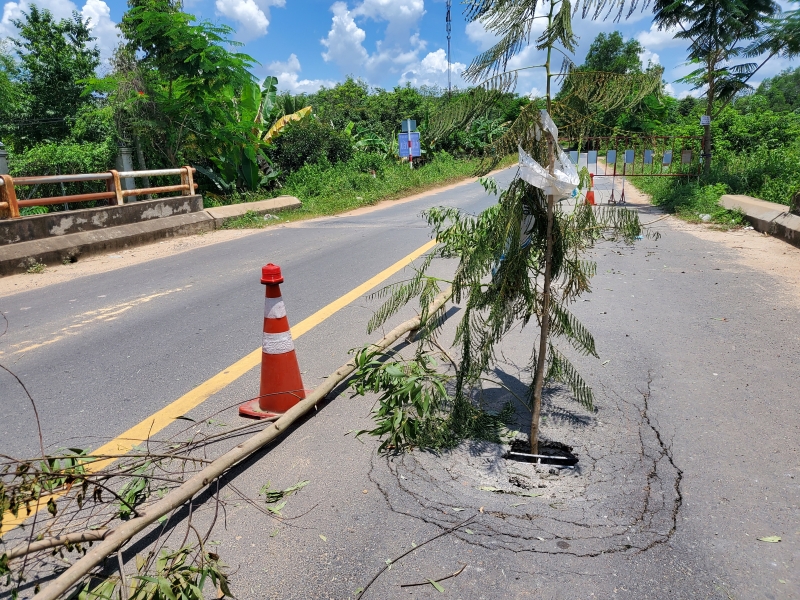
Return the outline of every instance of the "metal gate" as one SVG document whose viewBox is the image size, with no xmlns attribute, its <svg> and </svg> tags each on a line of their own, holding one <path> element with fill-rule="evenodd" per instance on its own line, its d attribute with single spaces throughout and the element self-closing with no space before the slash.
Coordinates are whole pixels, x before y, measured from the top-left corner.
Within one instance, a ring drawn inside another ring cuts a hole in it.
<svg viewBox="0 0 800 600">
<path fill-rule="evenodd" d="M 561 140 L 562 145 L 572 161 L 580 168 L 585 166 L 594 177 L 622 177 L 622 190 L 620 198 L 616 199 L 614 186 L 609 200 L 610 204 L 625 203 L 624 187 L 626 177 L 698 177 L 702 171 L 702 136 L 643 136 L 619 136 L 591 137 Z"/>
</svg>

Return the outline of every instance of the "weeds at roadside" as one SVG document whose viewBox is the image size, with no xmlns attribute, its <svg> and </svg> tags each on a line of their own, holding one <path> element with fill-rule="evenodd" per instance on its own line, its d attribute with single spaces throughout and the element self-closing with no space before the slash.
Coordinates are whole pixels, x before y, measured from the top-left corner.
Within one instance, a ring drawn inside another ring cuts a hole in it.
<svg viewBox="0 0 800 600">
<path fill-rule="evenodd" d="M 38 262 L 32 262 L 25 272 L 28 274 L 39 274 L 44 273 L 46 269 L 46 264 Z"/>
<path fill-rule="evenodd" d="M 746 225 L 745 215 L 739 210 L 728 210 L 719 204 L 720 197 L 730 191 L 724 183 L 706 184 L 693 181 L 689 182 L 672 181 L 677 178 L 643 177 L 632 185 L 650 195 L 652 203 L 685 220 L 692 223 L 711 223 L 724 230 L 736 228 Z"/>
<path fill-rule="evenodd" d="M 225 220 L 221 228 L 224 229 L 247 229 L 264 228 L 280 218 L 270 214 L 261 214 L 256 211 L 249 210 L 242 215 Z"/>
<path fill-rule="evenodd" d="M 295 196 L 301 200 L 302 207 L 281 212 L 280 220 L 293 221 L 335 214 L 425 191 L 440 186 L 458 182 L 475 175 L 480 163 L 478 159 L 470 160 L 456 159 L 444 152 L 437 154 L 434 159 L 412 170 L 408 167 L 408 163 L 394 162 L 387 163 L 376 176 L 361 169 L 357 161 L 334 164 L 307 164 L 289 176 L 283 187 L 271 194 L 255 193 L 235 193 L 228 196 L 209 195 L 203 199 L 205 208 L 259 201 L 279 195 Z M 243 215 L 226 221 L 222 228 L 231 229 L 263 228 L 278 221 L 260 221 L 253 210 Z M 499 164 L 499 168 L 507 167 L 516 162 L 516 156 L 511 156 Z"/>
</svg>

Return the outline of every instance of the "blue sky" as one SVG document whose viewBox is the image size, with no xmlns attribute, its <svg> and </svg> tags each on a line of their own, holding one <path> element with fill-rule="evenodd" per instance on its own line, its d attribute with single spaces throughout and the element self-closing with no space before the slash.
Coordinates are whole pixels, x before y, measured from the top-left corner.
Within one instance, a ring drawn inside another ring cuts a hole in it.
<svg viewBox="0 0 800 600">
<path fill-rule="evenodd" d="M 388 88 L 405 83 L 446 86 L 447 77 L 446 64 L 445 1 L 439 0 L 185 0 L 185 10 L 203 19 L 233 27 L 235 39 L 244 43 L 244 50 L 259 61 L 258 76 L 277 75 L 281 89 L 295 92 L 313 92 L 322 85 L 330 86 L 350 75 L 363 78 L 372 85 Z M 669 92 L 678 97 L 691 93 L 689 88 L 674 81 L 692 70 L 685 65 L 686 42 L 673 39 L 673 31 L 659 31 L 652 25 L 652 13 L 646 10 L 620 22 L 575 19 L 574 30 L 581 40 L 574 59 L 579 64 L 597 33 L 619 30 L 626 39 L 637 38 L 644 47 L 643 64 L 651 60 L 664 66 Z M 127 6 L 123 0 L 39 0 L 38 5 L 49 9 L 57 16 L 66 16 L 75 9 L 90 19 L 104 55 L 108 56 L 117 41 L 116 25 Z M 493 38 L 478 23 L 466 24 L 460 2 L 454 2 L 452 13 L 452 39 L 453 81 L 455 85 L 465 85 L 459 74 L 474 55 L 493 44 Z M 14 29 L 10 22 L 29 6 L 30 0 L 1 1 L 0 37 L 13 35 Z M 542 74 L 529 70 L 519 81 L 518 93 L 535 93 L 543 89 Z M 514 67 L 543 63 L 539 52 L 530 46 L 513 60 Z M 773 59 L 754 79 L 755 83 L 790 66 L 788 61 Z"/>
</svg>

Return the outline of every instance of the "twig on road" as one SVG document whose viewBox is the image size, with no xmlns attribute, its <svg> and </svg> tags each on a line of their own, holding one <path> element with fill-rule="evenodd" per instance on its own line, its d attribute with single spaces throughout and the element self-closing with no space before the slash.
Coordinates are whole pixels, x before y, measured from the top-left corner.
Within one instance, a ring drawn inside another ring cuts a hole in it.
<svg viewBox="0 0 800 600">
<path fill-rule="evenodd" d="M 464 564 L 461 569 L 456 572 L 441 578 L 433 580 L 430 580 L 423 582 L 408 584 L 401 584 L 400 587 L 403 588 L 410 587 L 423 586 L 430 585 L 432 581 L 438 583 L 439 583 L 448 579 L 456 577 L 461 574 L 464 570 L 468 564 Z"/>
<path fill-rule="evenodd" d="M 365 586 L 357 596 L 357 600 L 361 600 L 372 585 L 380 576 L 384 572 L 397 562 L 409 554 L 417 550 L 427 544 L 439 538 L 449 534 L 455 531 L 461 527 L 470 523 L 480 514 L 476 514 L 450 528 L 443 531 L 420 544 L 413 547 L 397 557 L 388 561 Z"/>
</svg>

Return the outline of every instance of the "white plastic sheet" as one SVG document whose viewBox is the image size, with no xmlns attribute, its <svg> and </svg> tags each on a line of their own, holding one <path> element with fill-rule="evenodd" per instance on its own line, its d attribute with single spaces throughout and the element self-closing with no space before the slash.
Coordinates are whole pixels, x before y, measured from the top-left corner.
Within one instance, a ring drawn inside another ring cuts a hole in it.
<svg viewBox="0 0 800 600">
<path fill-rule="evenodd" d="M 519 145 L 519 158 L 520 176 L 523 180 L 536 187 L 541 189 L 548 195 L 552 195 L 559 199 L 569 196 L 579 183 L 579 179 L 576 167 L 568 158 L 559 145 L 556 145 L 556 155 L 553 175 L 530 156 Z"/>
</svg>

